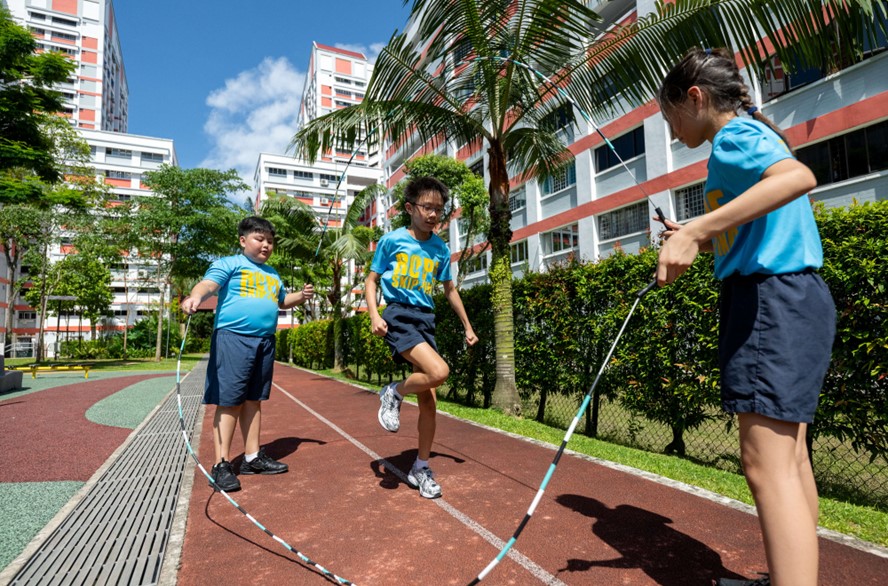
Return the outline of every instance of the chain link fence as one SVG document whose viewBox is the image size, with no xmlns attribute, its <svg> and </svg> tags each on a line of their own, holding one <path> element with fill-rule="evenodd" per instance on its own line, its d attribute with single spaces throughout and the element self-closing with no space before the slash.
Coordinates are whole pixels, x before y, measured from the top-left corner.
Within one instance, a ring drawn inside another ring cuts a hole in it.
<svg viewBox="0 0 888 586">
<path fill-rule="evenodd" d="M 832 437 L 814 438 L 811 448 L 814 473 L 821 495 L 853 503 L 881 508 L 888 508 L 888 461 L 881 457 L 871 461 L 869 456 Z M 613 443 L 662 454 L 674 438 L 672 429 L 668 426 L 634 414 L 615 401 L 602 397 L 591 402 L 575 432 Z M 713 408 L 706 414 L 710 417 L 697 428 L 684 431 L 685 457 L 701 464 L 741 474 L 739 437 L 735 418 Z M 547 397 L 543 415 L 543 423 L 561 429 L 567 429 L 577 412 L 584 397 L 554 394 Z M 539 409 L 539 394 L 523 398 L 524 413 L 537 414 Z"/>
</svg>

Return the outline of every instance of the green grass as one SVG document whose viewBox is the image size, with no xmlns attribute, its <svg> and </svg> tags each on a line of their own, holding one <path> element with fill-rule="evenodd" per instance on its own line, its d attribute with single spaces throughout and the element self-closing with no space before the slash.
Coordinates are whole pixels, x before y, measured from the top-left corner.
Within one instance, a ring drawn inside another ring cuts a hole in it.
<svg viewBox="0 0 888 586">
<path fill-rule="evenodd" d="M 754 504 L 743 476 L 733 472 L 699 464 L 685 458 L 650 452 L 594 439 L 575 433 L 568 444 L 568 449 L 593 457 L 621 464 L 705 489 L 750 505 Z M 820 497 L 820 526 L 883 546 L 888 548 L 888 513 L 872 507 L 853 504 L 830 498 Z M 438 409 L 459 418 L 548 443 L 557 447 L 563 439 L 565 431 L 531 420 L 508 416 L 496 410 L 469 407 L 443 399 L 439 391 Z M 330 370 L 317 370 L 320 374 L 373 390 L 378 390 L 379 385 L 353 380 L 344 374 Z"/>
</svg>

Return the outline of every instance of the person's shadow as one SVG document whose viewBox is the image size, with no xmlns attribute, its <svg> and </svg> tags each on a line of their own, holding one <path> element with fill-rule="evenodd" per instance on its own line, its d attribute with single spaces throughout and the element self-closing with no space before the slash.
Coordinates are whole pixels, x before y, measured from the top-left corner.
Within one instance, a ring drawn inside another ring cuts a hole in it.
<svg viewBox="0 0 888 586">
<path fill-rule="evenodd" d="M 400 454 L 372 461 L 370 465 L 374 474 L 379 480 L 379 486 L 386 489 L 396 489 L 400 483 L 406 483 L 406 477 L 417 456 L 417 449 L 411 449 L 401 452 Z M 448 454 L 432 451 L 430 458 L 448 458 L 458 463 L 464 463 L 465 460 Z M 431 462 L 429 467 L 433 467 Z"/>
<path fill-rule="evenodd" d="M 556 497 L 556 502 L 581 514 L 596 519 L 592 526 L 592 533 L 619 553 L 620 557 L 604 560 L 591 560 L 569 559 L 567 566 L 558 571 L 583 572 L 595 567 L 640 569 L 658 584 L 665 586 L 711 586 L 716 578 L 744 578 L 724 567 L 719 554 L 703 543 L 670 527 L 671 519 L 635 506 L 625 504 L 610 508 L 596 499 L 574 494 L 563 494 Z"/>
<path fill-rule="evenodd" d="M 328 442 L 307 438 L 285 437 L 283 438 L 277 438 L 263 446 L 267 455 L 276 460 L 280 460 L 297 451 L 300 445 L 304 443 L 314 443 L 320 445 L 324 445 Z M 232 459 L 232 465 L 238 466 L 244 455 L 242 452 L 240 455 Z"/>
</svg>

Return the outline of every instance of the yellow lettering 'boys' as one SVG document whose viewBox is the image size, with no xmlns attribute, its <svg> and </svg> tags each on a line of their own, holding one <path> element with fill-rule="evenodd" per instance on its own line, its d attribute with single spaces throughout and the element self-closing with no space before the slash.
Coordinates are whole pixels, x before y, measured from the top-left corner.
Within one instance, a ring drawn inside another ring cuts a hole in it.
<svg viewBox="0 0 888 586">
<path fill-rule="evenodd" d="M 262 272 L 246 270 L 241 270 L 240 287 L 240 296 L 252 298 L 267 298 L 277 301 L 281 285 L 278 280 L 270 277 Z"/>
<path fill-rule="evenodd" d="M 738 232 L 736 226 L 717 236 L 714 243 L 716 254 L 723 256 L 727 254 L 733 244 Z M 720 200 L 725 196 L 721 190 L 718 189 L 707 192 L 706 197 L 707 208 L 711 212 L 721 206 Z"/>
</svg>

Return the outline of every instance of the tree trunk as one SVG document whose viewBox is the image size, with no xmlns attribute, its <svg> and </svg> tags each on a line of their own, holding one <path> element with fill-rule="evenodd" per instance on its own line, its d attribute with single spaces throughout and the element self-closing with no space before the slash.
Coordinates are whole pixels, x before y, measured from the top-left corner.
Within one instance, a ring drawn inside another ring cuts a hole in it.
<svg viewBox="0 0 888 586">
<path fill-rule="evenodd" d="M 494 324 L 496 359 L 496 381 L 492 396 L 492 405 L 508 414 L 518 415 L 521 411 L 521 404 L 515 380 L 514 332 L 512 288 L 512 276 L 510 256 L 510 242 L 512 234 L 510 226 L 511 214 L 509 206 L 509 179 L 506 167 L 506 159 L 500 144 L 493 142 L 488 150 L 490 179 L 490 213 L 491 225 L 488 237 L 492 251 L 492 260 L 489 272 L 492 288 L 492 305 L 494 316 Z"/>
<path fill-rule="evenodd" d="M 342 261 L 335 261 L 334 268 L 332 274 L 333 279 L 331 297 L 333 308 L 332 316 L 333 320 L 334 352 L 334 370 L 339 371 L 343 371 L 346 367 L 343 360 L 342 338 L 343 334 L 342 328 L 343 324 L 341 292 L 341 273 Z"/>
<path fill-rule="evenodd" d="M 9 357 L 14 357 L 15 346 L 14 323 L 15 310 L 14 305 L 14 293 L 16 285 L 17 254 L 13 255 L 11 250 L 5 249 L 5 254 L 7 265 L 7 286 L 5 290 L 6 313 L 5 318 L 3 342 L 3 355 Z M 9 354 L 7 354 L 7 346 L 9 346 Z"/>
<path fill-rule="evenodd" d="M 155 361 L 160 362 L 162 358 L 163 336 L 163 316 L 165 307 L 166 283 L 162 281 L 160 289 L 160 295 L 158 317 L 158 322 L 156 334 L 156 340 Z"/>
</svg>

